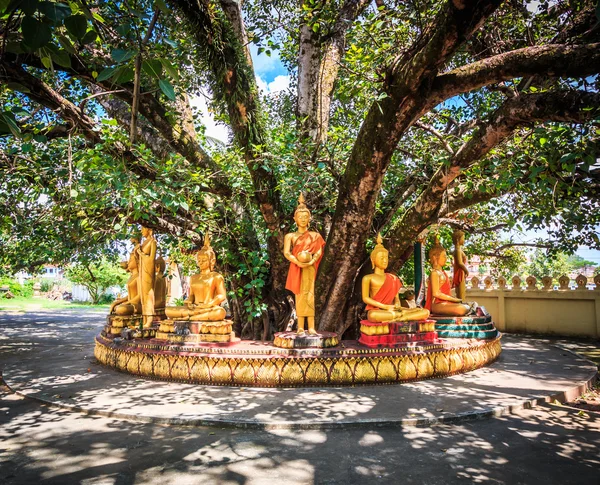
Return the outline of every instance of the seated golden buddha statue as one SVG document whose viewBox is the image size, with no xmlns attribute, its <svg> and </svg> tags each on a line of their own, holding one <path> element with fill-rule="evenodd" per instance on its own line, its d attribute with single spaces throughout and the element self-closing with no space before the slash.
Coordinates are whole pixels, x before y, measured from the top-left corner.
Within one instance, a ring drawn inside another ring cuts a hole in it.
<svg viewBox="0 0 600 485">
<path fill-rule="evenodd" d="M 125 316 L 129 316 L 137 314 L 141 314 L 141 301 L 139 293 L 139 282 L 138 263 L 136 253 L 137 248 L 140 242 L 139 238 L 133 237 L 130 241 L 134 244 L 134 248 L 130 255 L 129 259 L 127 263 L 121 263 L 131 275 L 127 283 L 127 297 L 117 299 L 111 304 L 109 313 L 112 315 Z"/>
<path fill-rule="evenodd" d="M 176 320 L 209 321 L 222 321 L 226 315 L 226 311 L 221 305 L 226 299 L 226 290 L 223 276 L 217 272 L 213 271 L 216 263 L 216 256 L 210 245 L 210 240 L 207 233 L 204 245 L 197 255 L 197 264 L 201 272 L 192 276 L 190 280 L 190 293 L 183 306 L 166 306 L 166 315 L 169 319 Z"/>
<path fill-rule="evenodd" d="M 441 245 L 436 235 L 435 243 L 429 252 L 429 260 L 432 267 L 427 288 L 427 297 L 425 307 L 430 310 L 432 315 L 461 317 L 470 313 L 474 313 L 477 307 L 477 302 L 471 302 L 463 303 L 462 299 L 451 296 L 451 282 L 447 274 L 443 268 L 447 261 L 447 255 L 445 249 Z"/>
<path fill-rule="evenodd" d="M 382 323 L 423 320 L 427 319 L 430 313 L 428 309 L 402 307 L 399 297 L 399 291 L 402 285 L 398 276 L 385 272 L 388 265 L 388 252 L 383 246 L 381 237 L 378 233 L 376 246 L 370 256 L 374 272 L 362 278 L 362 299 L 366 306 L 368 322 Z"/>
</svg>

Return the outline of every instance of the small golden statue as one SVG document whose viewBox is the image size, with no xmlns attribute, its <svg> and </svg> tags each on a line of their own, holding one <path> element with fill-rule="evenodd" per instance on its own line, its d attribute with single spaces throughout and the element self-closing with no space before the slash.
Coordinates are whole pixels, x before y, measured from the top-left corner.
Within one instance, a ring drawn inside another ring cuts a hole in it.
<svg viewBox="0 0 600 485">
<path fill-rule="evenodd" d="M 315 315 L 314 292 L 314 282 L 325 244 L 324 240 L 318 232 L 307 230 L 311 220 L 311 214 L 304 202 L 304 196 L 300 194 L 297 207 L 294 214 L 294 219 L 297 226 L 297 231 L 285 235 L 283 252 L 285 257 L 290 263 L 286 284 L 286 288 L 294 293 L 296 302 L 296 312 L 298 319 L 298 334 L 304 334 L 305 318 L 307 322 L 309 334 L 316 335 L 314 319 Z"/>
<path fill-rule="evenodd" d="M 465 239 L 465 235 L 463 231 L 456 229 L 453 233 L 452 239 L 454 244 L 453 261 L 453 276 L 452 287 L 455 288 L 456 296 L 461 300 L 465 300 L 466 296 L 466 282 L 469 272 L 467 266 L 466 267 L 467 261 L 466 256 L 463 250 Z"/>
<path fill-rule="evenodd" d="M 137 250 L 140 241 L 139 238 L 134 236 L 130 239 L 134 247 L 133 251 L 130 254 L 129 260 L 125 263 L 120 263 L 131 275 L 127 283 L 127 297 L 117 299 L 111 304 L 109 314 L 121 316 L 129 316 L 141 313 L 141 308 L 139 292 L 139 277 L 137 257 Z"/>
<path fill-rule="evenodd" d="M 463 303 L 462 298 L 456 298 L 450 295 L 451 289 L 451 284 L 448 276 L 443 267 L 447 261 L 447 255 L 444 247 L 440 244 L 438 235 L 436 236 L 434 245 L 429 252 L 429 260 L 432 267 L 427 288 L 427 297 L 425 307 L 430 310 L 432 315 L 436 315 L 460 317 L 474 312 L 477 307 L 477 302 Z"/>
<path fill-rule="evenodd" d="M 197 255 L 197 264 L 201 273 L 193 275 L 190 280 L 190 293 L 183 306 L 166 306 L 166 314 L 169 319 L 178 320 L 205 321 L 220 321 L 225 319 L 226 311 L 221 305 L 226 299 L 226 292 L 224 278 L 220 273 L 213 271 L 216 263 L 216 256 L 210 244 L 210 237 L 206 233 L 204 245 Z"/>
<path fill-rule="evenodd" d="M 155 263 L 157 244 L 156 240 L 153 236 L 153 230 L 142 225 L 142 235 L 144 239 L 137 249 L 137 253 L 139 258 L 139 291 L 141 302 L 143 321 L 143 328 L 151 328 L 154 317 L 155 303 Z"/>
<path fill-rule="evenodd" d="M 402 285 L 398 276 L 385 272 L 388 266 L 388 252 L 385 248 L 380 234 L 377 235 L 377 243 L 370 256 L 374 272 L 362 278 L 362 299 L 366 307 L 369 322 L 382 323 L 425 320 L 429 315 L 429 310 L 420 308 L 410 308 L 402 307 L 399 297 L 399 291 Z"/>
</svg>

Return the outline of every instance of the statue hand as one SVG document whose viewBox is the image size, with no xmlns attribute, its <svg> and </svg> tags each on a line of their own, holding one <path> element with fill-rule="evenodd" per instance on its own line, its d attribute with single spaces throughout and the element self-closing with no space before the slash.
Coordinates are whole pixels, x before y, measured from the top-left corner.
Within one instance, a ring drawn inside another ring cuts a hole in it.
<svg viewBox="0 0 600 485">
<path fill-rule="evenodd" d="M 395 311 L 396 309 L 395 305 L 385 305 L 386 308 L 385 309 L 389 311 Z"/>
<path fill-rule="evenodd" d="M 296 264 L 298 267 L 302 268 L 306 268 L 312 265 L 313 263 L 312 261 L 308 263 L 302 263 L 298 261 Z"/>
</svg>

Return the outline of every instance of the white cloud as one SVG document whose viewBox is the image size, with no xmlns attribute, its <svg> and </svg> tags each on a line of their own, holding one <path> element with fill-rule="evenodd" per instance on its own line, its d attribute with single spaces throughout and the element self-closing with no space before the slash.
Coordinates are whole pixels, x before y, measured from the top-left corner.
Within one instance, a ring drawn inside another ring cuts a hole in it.
<svg viewBox="0 0 600 485">
<path fill-rule="evenodd" d="M 214 118 L 213 114 L 209 112 L 206 98 L 203 94 L 197 96 L 190 96 L 190 104 L 193 110 L 197 111 L 200 115 L 201 122 L 206 128 L 205 134 L 210 137 L 218 139 L 224 143 L 228 142 L 230 135 L 229 127 L 221 123 L 217 123 Z"/>
<path fill-rule="evenodd" d="M 290 84 L 290 76 L 286 75 L 277 75 L 272 82 L 268 83 L 259 76 L 256 77 L 256 82 L 259 89 L 263 94 L 272 94 L 288 89 Z"/>
</svg>

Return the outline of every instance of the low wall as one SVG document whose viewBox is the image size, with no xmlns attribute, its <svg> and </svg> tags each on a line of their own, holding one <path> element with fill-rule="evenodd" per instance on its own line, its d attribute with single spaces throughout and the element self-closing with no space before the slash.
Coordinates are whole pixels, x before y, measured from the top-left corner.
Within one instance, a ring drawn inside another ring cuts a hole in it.
<svg viewBox="0 0 600 485">
<path fill-rule="evenodd" d="M 549 289 L 541 289 L 531 285 L 527 288 L 519 287 L 495 287 L 486 282 L 487 288 L 481 289 L 475 280 L 475 287 L 467 288 L 467 301 L 476 301 L 490 312 L 499 331 L 507 332 L 600 338 L 600 285 L 581 285 L 577 288 Z"/>
</svg>

